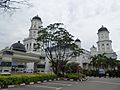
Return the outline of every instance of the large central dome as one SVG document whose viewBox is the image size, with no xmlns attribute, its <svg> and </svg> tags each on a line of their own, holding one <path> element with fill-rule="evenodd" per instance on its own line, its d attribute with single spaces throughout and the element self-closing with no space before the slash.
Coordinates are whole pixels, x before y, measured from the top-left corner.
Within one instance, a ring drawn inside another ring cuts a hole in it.
<svg viewBox="0 0 120 90">
<path fill-rule="evenodd" d="M 26 52 L 25 47 L 22 43 L 21 44 L 19 40 L 18 43 L 15 43 L 11 45 L 10 49 L 15 50 L 15 51 Z"/>
</svg>

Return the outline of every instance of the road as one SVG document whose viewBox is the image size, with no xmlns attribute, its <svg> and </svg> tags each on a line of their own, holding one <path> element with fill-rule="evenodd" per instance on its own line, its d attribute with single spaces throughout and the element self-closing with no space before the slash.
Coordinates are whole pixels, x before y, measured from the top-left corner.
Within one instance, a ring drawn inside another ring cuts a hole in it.
<svg viewBox="0 0 120 90">
<path fill-rule="evenodd" d="M 18 87 L 6 89 L 4 90 L 120 90 L 120 78 L 95 78 L 91 77 L 93 78 L 89 78 L 89 80 L 80 82 L 72 81 L 57 81 L 47 82 L 39 84 L 29 85 Z"/>
</svg>

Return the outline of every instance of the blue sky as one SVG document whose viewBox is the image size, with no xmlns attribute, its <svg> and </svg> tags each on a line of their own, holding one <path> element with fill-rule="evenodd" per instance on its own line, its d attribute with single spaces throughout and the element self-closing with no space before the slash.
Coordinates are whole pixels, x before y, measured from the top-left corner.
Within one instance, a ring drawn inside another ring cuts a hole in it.
<svg viewBox="0 0 120 90">
<path fill-rule="evenodd" d="M 13 43 L 18 41 L 18 40 L 22 41 L 24 38 L 28 37 L 28 33 L 30 26 L 30 19 L 34 16 L 38 14 L 41 18 L 43 22 L 43 26 L 49 25 L 51 23 L 60 22 L 64 23 L 65 27 L 69 32 L 75 36 L 75 38 L 79 38 L 82 42 L 82 47 L 88 50 L 94 44 L 96 47 L 97 37 L 97 32 L 99 28 L 103 25 L 108 28 L 108 29 L 110 32 L 110 38 L 112 41 L 113 49 L 118 55 L 120 59 L 120 39 L 119 41 L 120 35 L 120 0 L 31 0 L 31 2 L 33 5 L 34 6 L 30 8 L 26 7 L 23 7 L 19 10 L 17 11 L 11 16 L 7 14 L 0 14 L 0 49 L 2 49 L 7 46 L 9 46 Z"/>
</svg>

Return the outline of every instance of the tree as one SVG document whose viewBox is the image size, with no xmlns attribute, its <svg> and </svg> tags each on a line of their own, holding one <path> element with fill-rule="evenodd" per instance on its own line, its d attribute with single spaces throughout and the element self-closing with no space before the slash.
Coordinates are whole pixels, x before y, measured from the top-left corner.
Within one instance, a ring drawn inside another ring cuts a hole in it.
<svg viewBox="0 0 120 90">
<path fill-rule="evenodd" d="M 31 3 L 30 5 L 29 0 L 0 0 L 0 10 L 6 12 L 6 11 L 10 11 L 11 12 L 17 10 L 15 9 L 20 9 L 20 6 L 23 5 L 31 6 Z"/>
<path fill-rule="evenodd" d="M 97 55 L 93 55 L 95 56 L 91 56 L 90 59 L 93 60 L 89 63 L 92 64 L 93 68 L 96 68 L 97 66 L 96 67 L 97 63 L 97 59 L 98 59 Z"/>
<path fill-rule="evenodd" d="M 66 29 L 62 27 L 64 25 L 61 23 L 53 23 L 55 24 L 51 24 L 45 28 L 41 28 L 41 29 L 38 33 L 39 35 L 37 39 L 38 44 L 37 42 L 37 44 L 38 48 L 42 48 L 45 52 L 46 56 L 49 60 L 54 73 L 57 74 L 62 72 L 63 75 L 65 71 L 65 67 L 68 61 L 72 59 L 72 58 L 81 55 L 79 54 L 83 52 L 82 51 L 75 43 L 73 37 Z"/>
<path fill-rule="evenodd" d="M 79 63 L 73 62 L 69 63 L 67 63 L 66 68 L 67 73 L 78 73 L 80 71 L 81 67 L 80 68 Z"/>
<path fill-rule="evenodd" d="M 106 68 L 104 69 L 113 68 L 113 70 L 116 66 L 116 60 L 111 58 L 106 57 L 104 54 L 97 54 L 99 55 L 95 55 L 90 58 L 92 59 L 91 63 L 93 66 L 94 67 L 98 69 L 99 68 Z"/>
</svg>

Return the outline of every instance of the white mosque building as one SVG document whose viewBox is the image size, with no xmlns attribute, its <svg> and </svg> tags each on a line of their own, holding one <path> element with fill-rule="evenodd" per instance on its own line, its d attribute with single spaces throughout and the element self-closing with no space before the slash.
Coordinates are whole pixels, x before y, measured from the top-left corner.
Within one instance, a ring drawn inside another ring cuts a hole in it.
<svg viewBox="0 0 120 90">
<path fill-rule="evenodd" d="M 109 38 L 109 32 L 107 28 L 103 26 L 98 30 L 97 36 L 98 35 L 97 47 L 96 47 L 93 45 L 90 49 L 90 51 L 87 50 L 82 48 L 81 46 L 81 41 L 78 39 L 75 40 L 76 45 L 78 45 L 78 47 L 83 49 L 83 51 L 84 53 L 78 57 L 75 58 L 71 60 L 71 62 L 75 62 L 79 63 L 81 67 L 87 69 L 89 65 L 91 60 L 90 57 L 94 55 L 100 54 L 104 54 L 103 53 L 108 57 L 111 58 L 109 57 L 117 59 L 117 56 L 115 52 L 113 51 L 112 46 L 112 42 Z M 38 16 L 36 16 L 32 18 L 31 22 L 31 26 L 29 30 L 29 37 L 23 40 L 24 44 L 26 48 L 27 52 L 32 52 L 36 53 L 43 52 L 40 54 L 46 56 L 43 54 L 45 53 L 40 50 L 36 51 L 34 51 L 36 41 L 34 40 L 36 39 L 38 35 L 38 31 L 41 29 L 42 25 L 42 21 L 40 17 Z M 50 65 L 48 59 L 46 58 L 44 62 L 46 64 L 45 67 L 45 72 L 49 72 L 50 70 Z"/>
<path fill-rule="evenodd" d="M 34 17 L 33 17 L 31 21 L 31 25 L 29 31 L 29 36 L 23 40 L 23 44 L 22 44 L 19 42 L 14 44 L 9 47 L 11 48 L 4 49 L 1 51 L 0 52 L 0 71 L 1 73 L 6 72 L 11 72 L 11 69 L 16 69 L 16 66 L 20 66 L 20 68 L 17 67 L 18 72 L 19 71 L 22 71 L 26 69 L 24 68 L 28 66 L 25 64 L 31 62 L 33 66 L 34 64 L 33 70 L 40 73 L 51 72 L 50 65 L 49 61 L 48 60 L 45 55 L 44 51 L 40 50 L 42 49 L 36 50 L 35 51 L 35 46 L 36 40 L 35 40 L 38 36 L 38 31 L 41 30 L 42 25 L 42 21 L 40 17 L 38 15 Z M 107 28 L 102 26 L 98 31 L 97 35 L 98 35 L 97 47 L 96 47 L 93 45 L 90 49 L 90 51 L 87 50 L 82 48 L 81 46 L 81 41 L 78 39 L 75 40 L 76 45 L 78 45 L 78 47 L 83 49 L 83 51 L 84 53 L 78 57 L 75 58 L 71 60 L 71 62 L 75 62 L 79 63 L 79 64 L 82 68 L 87 69 L 89 68 L 90 61 L 91 61 L 90 57 L 94 55 L 101 54 L 105 53 L 104 54 L 108 57 L 112 57 L 111 58 L 117 59 L 117 56 L 115 52 L 113 51 L 112 46 L 112 42 L 109 38 L 109 32 Z"/>
</svg>

